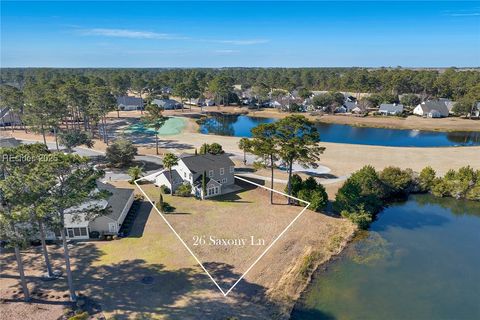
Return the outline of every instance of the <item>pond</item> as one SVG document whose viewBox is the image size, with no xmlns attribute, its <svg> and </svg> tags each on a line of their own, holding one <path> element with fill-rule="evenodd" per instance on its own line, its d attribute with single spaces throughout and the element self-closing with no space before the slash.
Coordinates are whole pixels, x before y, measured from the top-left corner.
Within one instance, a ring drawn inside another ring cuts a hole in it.
<svg viewBox="0 0 480 320">
<path fill-rule="evenodd" d="M 370 230 L 357 237 L 340 256 L 324 269 L 318 271 L 303 298 L 297 304 L 292 315 L 293 320 L 326 319 L 480 319 L 480 203 L 448 199 L 435 198 L 429 195 L 415 195 L 405 202 L 392 205 L 383 211 L 372 225 Z"/>
<path fill-rule="evenodd" d="M 453 146 L 465 146 L 480 145 L 480 132 L 439 132 L 412 130 L 373 128 L 359 127 L 336 124 L 316 123 L 320 134 L 321 141 L 340 143 L 372 145 L 404 147 L 430 147 Z M 271 123 L 277 120 L 273 118 L 268 118 L 254 117 L 242 115 L 221 115 L 208 117 L 200 127 L 200 132 L 204 134 L 211 134 L 242 137 L 251 137 L 251 129 L 263 123 Z"/>
</svg>

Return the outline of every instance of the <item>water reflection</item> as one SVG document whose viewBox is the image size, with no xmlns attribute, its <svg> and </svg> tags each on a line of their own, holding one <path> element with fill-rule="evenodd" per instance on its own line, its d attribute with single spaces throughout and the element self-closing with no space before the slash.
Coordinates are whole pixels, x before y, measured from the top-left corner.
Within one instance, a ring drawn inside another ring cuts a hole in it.
<svg viewBox="0 0 480 320">
<path fill-rule="evenodd" d="M 438 132 L 414 130 L 406 130 L 374 128 L 359 127 L 337 124 L 317 123 L 317 128 L 320 134 L 321 141 L 339 143 L 390 146 L 409 147 L 467 146 L 480 145 L 480 132 Z M 242 137 L 251 137 L 251 129 L 263 123 L 272 123 L 277 119 L 269 118 L 253 117 L 242 115 L 232 115 L 218 114 L 208 117 L 200 127 L 200 132 L 206 134 L 212 134 Z"/>
</svg>

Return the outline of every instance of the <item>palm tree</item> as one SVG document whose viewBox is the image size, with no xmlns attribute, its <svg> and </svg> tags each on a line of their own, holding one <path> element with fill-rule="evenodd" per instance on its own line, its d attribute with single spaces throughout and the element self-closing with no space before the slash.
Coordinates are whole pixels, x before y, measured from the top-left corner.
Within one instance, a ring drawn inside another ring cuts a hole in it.
<svg viewBox="0 0 480 320">
<path fill-rule="evenodd" d="M 138 166 L 133 166 L 135 167 L 130 167 L 128 170 L 128 174 L 130 175 L 132 184 L 135 180 L 137 180 L 142 176 L 143 172 L 142 168 Z"/>
<path fill-rule="evenodd" d="M 163 166 L 169 170 L 169 178 L 171 186 L 171 195 L 173 195 L 173 186 L 172 171 L 172 167 L 178 164 L 178 157 L 172 153 L 167 153 L 163 159 Z"/>
<path fill-rule="evenodd" d="M 156 148 L 156 152 L 157 156 L 159 154 L 159 150 L 158 145 L 159 145 L 158 132 L 160 129 L 165 123 L 167 119 L 167 118 L 162 115 L 162 109 L 154 105 L 149 105 L 146 107 L 147 115 L 143 117 L 143 120 L 146 125 L 147 126 L 152 128 L 155 130 Z"/>
</svg>

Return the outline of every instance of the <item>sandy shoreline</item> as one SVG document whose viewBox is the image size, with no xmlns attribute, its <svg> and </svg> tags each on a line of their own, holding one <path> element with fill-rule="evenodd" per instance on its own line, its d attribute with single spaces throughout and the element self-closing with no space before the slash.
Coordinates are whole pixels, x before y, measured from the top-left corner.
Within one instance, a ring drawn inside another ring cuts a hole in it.
<svg viewBox="0 0 480 320">
<path fill-rule="evenodd" d="M 361 127 L 383 128 L 394 129 L 413 130 L 436 131 L 448 132 L 455 131 L 480 131 L 480 119 L 468 119 L 457 117 L 451 117 L 438 119 L 424 118 L 411 115 L 405 118 L 398 117 L 370 116 L 362 117 L 351 115 L 333 115 L 327 114 L 320 116 L 313 116 L 308 113 L 300 113 L 311 120 L 323 123 L 342 124 Z M 232 106 L 228 107 L 213 107 L 203 108 L 204 112 L 220 112 L 236 114 L 247 114 L 251 116 L 258 117 L 283 118 L 292 114 L 291 113 L 281 112 L 275 109 L 250 109 L 243 107 Z M 184 112 L 199 112 L 201 108 L 193 107 L 191 111 L 188 110 Z M 181 115 L 181 112 L 171 110 L 168 114 Z"/>
</svg>

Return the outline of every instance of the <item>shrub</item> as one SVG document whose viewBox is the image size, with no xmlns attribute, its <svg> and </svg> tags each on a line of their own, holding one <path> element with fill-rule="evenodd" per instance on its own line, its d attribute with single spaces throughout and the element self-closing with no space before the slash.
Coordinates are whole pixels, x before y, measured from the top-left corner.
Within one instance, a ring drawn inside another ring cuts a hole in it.
<svg viewBox="0 0 480 320">
<path fill-rule="evenodd" d="M 161 185 L 160 188 L 160 192 L 163 194 L 170 194 L 170 190 L 167 186 L 163 185 Z"/>
<path fill-rule="evenodd" d="M 191 196 L 191 194 L 192 188 L 190 184 L 182 184 L 180 187 L 179 186 L 175 192 L 175 194 L 178 196 L 187 197 Z"/>
<path fill-rule="evenodd" d="M 361 205 L 365 210 L 374 214 L 378 212 L 383 206 L 383 200 L 386 196 L 383 183 L 382 183 L 372 166 L 365 166 L 365 167 L 354 173 L 346 181 L 342 187 L 338 191 L 334 204 L 334 210 L 339 213 L 345 210 L 350 212 L 357 211 Z"/>
<path fill-rule="evenodd" d="M 435 179 L 434 184 L 431 190 L 432 194 L 438 197 L 442 197 L 451 196 L 452 192 L 452 184 L 449 180 L 440 178 L 436 178 L 438 179 Z"/>
<path fill-rule="evenodd" d="M 303 182 L 301 177 L 297 174 L 293 174 L 290 181 L 291 187 L 291 195 L 295 197 L 298 197 L 298 193 L 302 188 L 302 184 Z M 285 188 L 285 193 L 289 194 L 288 193 L 288 184 Z"/>
<path fill-rule="evenodd" d="M 70 320 L 87 320 L 89 317 L 89 315 L 87 311 L 83 311 L 85 312 L 79 313 L 67 319 Z"/>
<path fill-rule="evenodd" d="M 209 144 L 205 143 L 201 146 L 200 150 L 200 154 L 210 154 L 215 155 L 222 154 L 224 153 L 223 149 L 221 145 L 217 143 L 215 143 Z"/>
<path fill-rule="evenodd" d="M 480 183 L 477 183 L 477 185 L 470 189 L 466 194 L 465 198 L 469 200 L 478 201 L 480 201 Z"/>
<path fill-rule="evenodd" d="M 410 169 L 404 170 L 397 167 L 387 167 L 380 173 L 379 178 L 387 188 L 387 192 L 394 195 L 407 194 L 409 193 L 413 185 L 413 173 Z"/>
<path fill-rule="evenodd" d="M 430 166 L 428 166 L 421 170 L 418 180 L 419 191 L 422 192 L 429 192 L 432 188 L 434 184 L 436 173 Z"/>
<path fill-rule="evenodd" d="M 361 207 L 356 211 L 351 212 L 345 210 L 341 212 L 342 217 L 347 218 L 357 225 L 360 229 L 367 229 L 370 224 L 373 220 L 373 215 L 362 207 Z"/>
<path fill-rule="evenodd" d="M 328 196 L 323 185 L 317 183 L 313 177 L 313 184 L 311 180 L 307 183 L 310 178 L 302 184 L 301 189 L 298 193 L 297 198 L 310 202 L 309 209 L 316 211 L 321 211 L 327 205 L 328 201 Z M 309 186 L 307 189 L 307 185 Z"/>
<path fill-rule="evenodd" d="M 326 192 L 324 187 L 321 185 L 319 185 L 316 190 L 312 193 L 312 195 L 310 199 L 310 207 L 312 210 L 319 211 L 325 208 L 328 203 L 328 196 Z"/>
<path fill-rule="evenodd" d="M 137 148 L 133 144 L 133 143 L 125 139 L 121 139 L 116 141 L 106 148 L 106 158 L 108 162 L 111 166 L 118 167 L 126 166 L 131 163 L 137 153 Z"/>
</svg>

